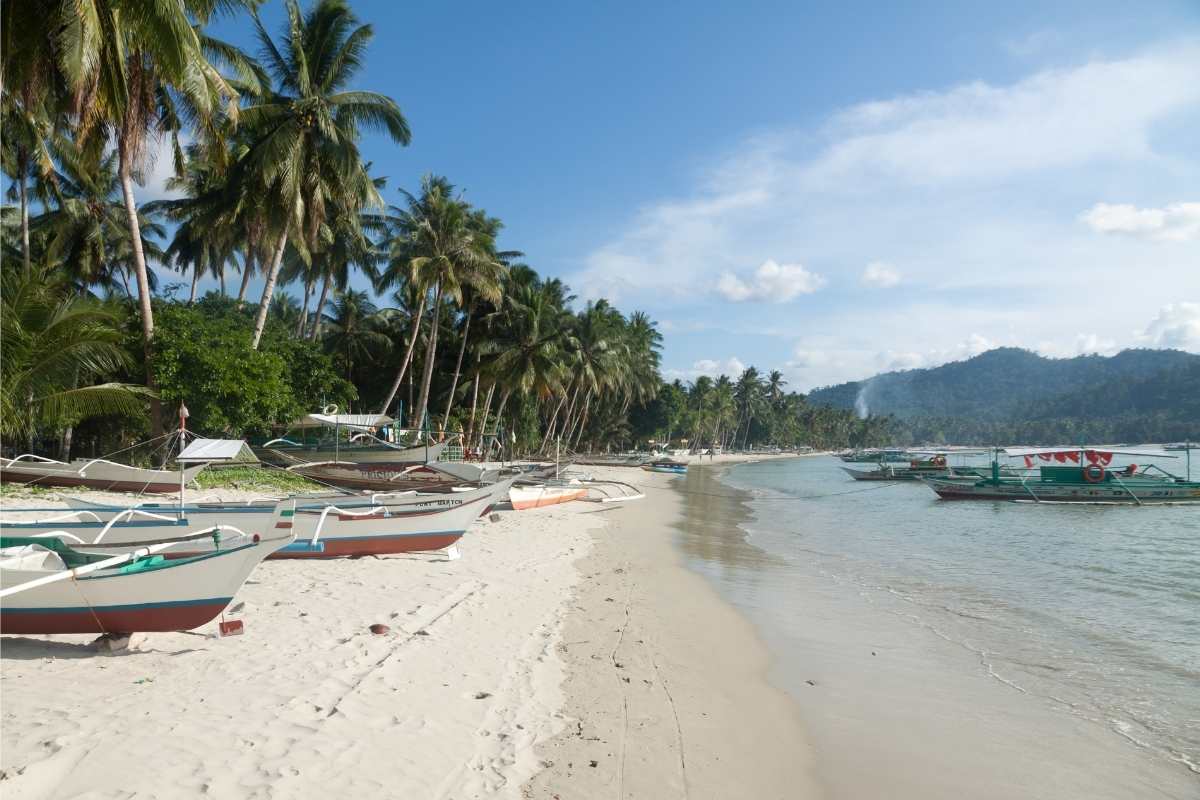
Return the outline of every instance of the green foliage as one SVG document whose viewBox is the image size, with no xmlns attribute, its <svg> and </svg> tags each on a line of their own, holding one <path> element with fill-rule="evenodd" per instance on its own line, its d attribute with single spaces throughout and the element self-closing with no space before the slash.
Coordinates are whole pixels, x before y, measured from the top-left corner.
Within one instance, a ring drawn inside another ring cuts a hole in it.
<svg viewBox="0 0 1200 800">
<path fill-rule="evenodd" d="M 114 376 L 130 361 L 121 346 L 121 309 L 78 295 L 61 276 L 33 266 L 28 270 L 18 267 L 4 270 L 0 299 L 0 431 L 6 438 L 30 440 L 38 433 L 56 432 L 81 420 L 104 415 L 136 413 L 142 411 L 146 395 L 144 387 L 115 383 L 96 383 Z"/>
<path fill-rule="evenodd" d="M 324 489 L 322 485 L 287 471 L 256 466 L 234 466 L 229 467 L 210 467 L 199 474 L 195 480 L 200 489 L 218 489 L 227 488 L 243 490 L 279 491 L 288 493 L 305 492 Z"/>
<path fill-rule="evenodd" d="M 155 361 L 160 394 L 168 409 L 184 402 L 190 411 L 189 428 L 213 435 L 245 436 L 266 434 L 273 425 L 285 424 L 327 403 L 337 403 L 345 409 L 356 396 L 353 387 L 336 374 L 331 360 L 313 343 L 294 339 L 282 325 L 269 324 L 259 351 L 251 350 L 252 321 L 247 313 L 237 311 L 231 301 L 211 293 L 193 307 L 176 304 L 161 304 L 156 310 Z"/>
</svg>

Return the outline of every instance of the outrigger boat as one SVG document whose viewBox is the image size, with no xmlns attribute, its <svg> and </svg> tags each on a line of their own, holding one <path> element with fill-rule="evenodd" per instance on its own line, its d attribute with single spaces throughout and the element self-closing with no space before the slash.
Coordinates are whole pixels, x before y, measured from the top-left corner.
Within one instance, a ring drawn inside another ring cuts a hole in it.
<svg viewBox="0 0 1200 800">
<path fill-rule="evenodd" d="M 1007 476 L 1002 474 L 998 450 L 991 466 L 991 474 L 978 480 L 958 480 L 928 477 L 924 480 L 940 498 L 947 500 L 999 500 L 1037 502 L 1062 502 L 1112 504 L 1147 504 L 1200 502 L 1200 482 L 1176 476 L 1152 464 L 1141 466 L 1130 464 L 1122 468 L 1109 468 L 1114 456 L 1174 458 L 1161 452 L 1105 448 L 1101 449 L 1083 447 L 1067 449 L 1061 448 L 1008 448 L 1001 451 L 1008 457 L 1025 459 L 1026 466 L 1032 467 L 1037 459 L 1047 463 L 1040 466 L 1037 475 Z"/>
<path fill-rule="evenodd" d="M 949 464 L 945 453 L 937 453 L 926 459 L 911 459 L 906 466 L 897 466 L 891 463 L 881 462 L 875 470 L 868 471 L 858 470 L 842 467 L 843 471 L 856 480 L 863 481 L 919 481 L 928 477 L 939 477 L 948 479 L 975 478 L 983 477 L 984 473 L 983 468 L 966 466 L 953 466 Z M 963 455 L 973 454 L 964 450 Z"/>
<path fill-rule="evenodd" d="M 180 528 L 206 526 L 222 520 L 249 531 L 264 533 L 275 530 L 292 530 L 298 540 L 270 558 L 325 558 L 442 550 L 456 543 L 475 519 L 484 514 L 505 496 L 512 480 L 478 488 L 437 494 L 399 493 L 356 496 L 330 493 L 299 495 L 282 500 L 266 498 L 239 503 L 201 502 L 183 506 L 150 503 L 130 508 L 92 503 L 72 497 L 67 501 L 79 518 L 71 524 L 60 520 L 0 523 L 0 530 L 43 531 L 58 526 L 90 548 L 112 550 L 152 541 L 176 541 L 166 556 L 177 557 L 212 551 L 214 544 L 188 536 L 180 542 Z M 130 521 L 123 525 L 118 522 L 111 531 L 103 527 L 123 515 Z"/>
<path fill-rule="evenodd" d="M 401 491 L 447 492 L 459 487 L 470 486 L 478 487 L 495 482 L 500 476 L 500 470 L 483 468 L 477 465 L 458 462 L 406 464 L 360 463 L 338 461 L 319 464 L 302 464 L 291 466 L 287 470 L 324 484 L 354 491 L 392 492 Z"/>
<path fill-rule="evenodd" d="M 583 498 L 588 494 L 588 488 L 576 481 L 562 485 L 542 484 L 519 486 L 512 486 L 508 492 L 511 505 L 514 510 L 525 510 L 564 503 Z"/>
<path fill-rule="evenodd" d="M 911 460 L 910 452 L 899 449 L 861 449 L 838 455 L 841 460 L 848 463 L 904 463 Z"/>
<path fill-rule="evenodd" d="M 686 474 L 689 466 L 683 462 L 676 461 L 669 459 L 658 459 L 642 465 L 642 469 L 652 472 L 674 474 Z"/>
<path fill-rule="evenodd" d="M 124 633 L 190 630 L 211 621 L 225 609 L 258 563 L 294 538 L 291 533 L 279 533 L 269 537 L 245 536 L 235 539 L 222 549 L 185 559 L 164 559 L 159 553 L 172 545 L 163 543 L 130 549 L 116 555 L 97 553 L 65 544 L 56 537 L 0 537 L 0 634 Z"/>
<path fill-rule="evenodd" d="M 169 493 L 179 490 L 180 481 L 191 482 L 206 465 L 201 463 L 184 470 L 182 477 L 179 471 L 174 471 L 139 468 L 102 459 L 77 460 L 67 463 L 24 453 L 13 459 L 0 459 L 0 482 L 45 486 L 70 487 L 84 487 L 108 491 L 121 491 L 141 493 Z"/>
<path fill-rule="evenodd" d="M 283 437 L 272 439 L 253 447 L 254 454 L 263 462 L 278 466 L 318 465 L 328 463 L 381 464 L 406 466 L 436 461 L 448 444 L 444 442 L 410 447 L 403 447 L 378 437 L 376 431 L 391 424 L 394 420 L 386 415 L 370 414 L 337 414 L 334 407 L 332 413 L 310 414 L 292 424 L 291 428 L 302 432 L 299 441 Z M 303 432 L 318 429 L 324 434 L 312 440 L 306 438 Z"/>
</svg>

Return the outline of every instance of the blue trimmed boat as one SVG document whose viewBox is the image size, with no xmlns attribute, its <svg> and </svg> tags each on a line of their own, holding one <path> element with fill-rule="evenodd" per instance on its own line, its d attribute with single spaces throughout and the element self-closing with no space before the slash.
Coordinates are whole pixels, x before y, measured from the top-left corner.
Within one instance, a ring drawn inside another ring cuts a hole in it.
<svg viewBox="0 0 1200 800">
<path fill-rule="evenodd" d="M 188 558 L 167 559 L 158 554 L 172 543 L 153 544 L 116 555 L 90 552 L 84 547 L 73 547 L 54 537 L 0 537 L 0 634 L 93 634 L 180 631 L 202 626 L 223 612 L 255 567 L 266 557 L 295 539 L 291 533 L 268 537 L 248 536 L 233 540 L 221 549 Z"/>
</svg>

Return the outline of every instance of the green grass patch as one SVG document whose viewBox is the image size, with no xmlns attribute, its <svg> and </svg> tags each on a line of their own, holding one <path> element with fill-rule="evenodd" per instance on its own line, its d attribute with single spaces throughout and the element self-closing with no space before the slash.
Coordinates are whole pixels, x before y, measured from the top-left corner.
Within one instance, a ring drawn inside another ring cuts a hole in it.
<svg viewBox="0 0 1200 800">
<path fill-rule="evenodd" d="M 219 467 L 211 466 L 197 475 L 196 482 L 201 489 L 278 490 L 290 492 L 301 492 L 319 490 L 325 487 L 301 476 L 281 470 L 255 466 Z"/>
</svg>

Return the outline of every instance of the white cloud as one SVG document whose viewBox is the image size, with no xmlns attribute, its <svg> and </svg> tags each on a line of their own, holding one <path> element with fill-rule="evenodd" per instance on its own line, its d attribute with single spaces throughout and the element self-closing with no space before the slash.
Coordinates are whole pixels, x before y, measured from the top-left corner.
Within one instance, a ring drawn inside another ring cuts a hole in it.
<svg viewBox="0 0 1200 800">
<path fill-rule="evenodd" d="M 746 365 L 736 357 L 730 357 L 724 360 L 708 359 L 703 359 L 693 362 L 691 369 L 670 369 L 664 370 L 664 377 L 668 380 L 680 379 L 685 380 L 694 380 L 703 375 L 715 378 L 721 375 L 726 375 L 732 378 L 736 378 L 746 369 Z"/>
<path fill-rule="evenodd" d="M 730 272 L 723 273 L 717 283 L 717 291 L 724 297 L 733 302 L 742 302 L 754 300 L 778 303 L 788 302 L 803 294 L 810 294 L 817 291 L 825 282 L 821 276 L 810 272 L 799 264 L 780 264 L 769 258 L 760 265 L 754 273 L 745 280 Z"/>
<path fill-rule="evenodd" d="M 1200 238 L 1200 201 L 1168 205 L 1162 208 L 1138 208 L 1130 204 L 1118 204 L 1098 203 L 1080 216 L 1081 221 L 1095 231 L 1106 234 L 1123 234 L 1158 241 L 1186 241 Z"/>
<path fill-rule="evenodd" d="M 146 161 L 142 169 L 144 180 L 143 185 L 134 185 L 135 199 L 139 204 L 162 199 L 175 199 L 183 196 L 182 192 L 168 189 L 166 184 L 174 175 L 174 165 L 173 146 L 169 136 L 164 135 L 147 143 Z M 186 148 L 191 139 L 184 134 L 181 138 L 181 147 Z"/>
<path fill-rule="evenodd" d="M 1071 69 L 1043 71 L 1005 88 L 975 81 L 943 92 L 927 92 L 860 104 L 836 116 L 830 128 L 840 139 L 804 171 L 807 178 L 825 185 L 864 175 L 886 176 L 916 184 L 1012 176 L 1024 172 L 1084 164 L 1092 161 L 1144 156 L 1150 152 L 1148 126 L 1157 119 L 1200 100 L 1200 82 L 1193 78 L 1200 65 L 1200 46 L 1193 44 L 1119 61 L 1096 61 Z"/>
<path fill-rule="evenodd" d="M 1200 302 L 1178 302 L 1164 306 L 1159 313 L 1137 337 L 1141 343 L 1156 347 L 1172 348 L 1200 352 Z"/>
<path fill-rule="evenodd" d="M 889 288 L 897 285 L 901 279 L 900 273 L 888 263 L 880 261 L 873 261 L 866 266 L 861 279 L 863 285 L 875 288 Z"/>
<path fill-rule="evenodd" d="M 1071 68 L 1041 70 L 1009 84 L 970 83 L 856 105 L 802 127 L 757 134 L 716 159 L 698 176 L 691 190 L 643 206 L 629 223 L 589 255 L 568 282 L 584 296 L 620 287 L 622 301 L 675 321 L 720 319 L 720 329 L 688 336 L 709 339 L 699 352 L 736 351 L 762 370 L 784 362 L 796 389 L 868 376 L 889 366 L 933 365 L 968 357 L 993 344 L 1024 346 L 1046 341 L 1065 356 L 1184 335 L 1152 327 L 1139 339 L 1130 330 L 1176 298 L 1200 298 L 1200 271 L 1188 246 L 1164 246 L 1154 238 L 1183 241 L 1183 221 L 1168 203 L 1193 198 L 1200 172 L 1191 132 L 1200 115 L 1200 38 L 1159 43 L 1134 57 L 1089 60 Z M 1100 237 L 1079 216 L 1099 198 L 1137 198 L 1164 213 L 1159 229 Z M 760 280 L 746 265 L 763 264 L 782 254 L 803 254 L 804 270 L 829 286 L 798 315 L 794 306 L 760 301 L 780 299 L 789 286 Z M 921 292 L 868 292 L 865 286 L 889 280 L 866 271 L 880 254 L 904 286 L 920 286 Z M 780 342 L 804 342 L 791 353 L 778 351 Z"/>
</svg>

